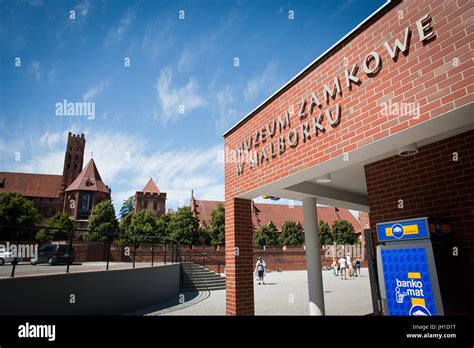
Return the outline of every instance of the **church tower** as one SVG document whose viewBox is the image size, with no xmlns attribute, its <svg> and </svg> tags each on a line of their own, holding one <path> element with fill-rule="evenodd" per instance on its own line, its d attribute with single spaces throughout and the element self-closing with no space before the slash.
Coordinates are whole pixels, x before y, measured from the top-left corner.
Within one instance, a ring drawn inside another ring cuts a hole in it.
<svg viewBox="0 0 474 348">
<path fill-rule="evenodd" d="M 73 134 L 69 131 L 63 170 L 63 176 L 61 189 L 61 193 L 63 193 L 77 177 L 81 172 L 83 167 L 83 163 L 85 146 L 85 141 L 84 134 L 79 135 Z"/>
</svg>

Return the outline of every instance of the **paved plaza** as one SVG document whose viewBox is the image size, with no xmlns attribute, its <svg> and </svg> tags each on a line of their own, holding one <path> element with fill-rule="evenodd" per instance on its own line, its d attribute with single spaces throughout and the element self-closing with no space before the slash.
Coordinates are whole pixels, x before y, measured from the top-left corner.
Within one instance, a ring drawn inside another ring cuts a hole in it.
<svg viewBox="0 0 474 348">
<path fill-rule="evenodd" d="M 255 295 L 255 315 L 309 315 L 307 271 L 286 271 L 281 273 L 273 272 L 267 274 L 266 285 L 255 285 L 254 289 Z M 333 275 L 331 271 L 323 271 L 323 278 L 326 315 L 366 315 L 372 313 L 369 278 L 367 268 L 362 268 L 360 277 L 349 277 L 345 281 Z M 184 293 L 180 300 L 185 303 L 179 303 L 179 299 L 174 299 L 166 304 L 143 310 L 133 314 L 138 315 L 225 315 L 225 290 L 196 293 Z"/>
</svg>

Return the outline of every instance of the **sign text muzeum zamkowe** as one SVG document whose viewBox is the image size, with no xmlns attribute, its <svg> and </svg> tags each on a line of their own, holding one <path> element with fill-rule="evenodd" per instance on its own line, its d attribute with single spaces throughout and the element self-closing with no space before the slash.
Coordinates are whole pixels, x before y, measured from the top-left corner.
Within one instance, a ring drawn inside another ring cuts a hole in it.
<svg viewBox="0 0 474 348">
<path fill-rule="evenodd" d="M 343 79 L 336 75 L 332 85 L 324 84 L 319 92 L 310 91 L 297 103 L 297 114 L 286 110 L 283 115 L 278 116 L 244 138 L 235 149 L 235 162 L 238 175 L 243 174 L 246 164 L 252 169 L 267 161 L 269 161 L 285 152 L 287 148 L 296 148 L 298 144 L 316 139 L 318 135 L 338 126 L 344 111 L 340 104 L 329 107 L 330 100 L 334 100 L 342 95 L 342 86 L 351 91 L 353 86 L 360 86 L 361 81 L 357 76 L 360 64 L 356 63 L 350 68 L 345 69 Z M 383 43 L 383 48 L 386 49 L 391 59 L 397 63 L 399 53 L 408 54 L 412 30 L 408 26 L 404 31 L 403 43 L 398 38 L 391 44 L 387 41 Z M 429 15 L 428 13 L 415 22 L 416 29 L 420 42 L 426 43 L 436 37 Z M 372 51 L 361 62 L 362 71 L 369 77 L 374 77 L 382 67 L 382 63 L 379 53 Z M 291 123 L 293 116 L 301 120 L 307 120 L 292 129 Z M 286 135 L 281 135 L 285 129 L 289 129 Z"/>
</svg>

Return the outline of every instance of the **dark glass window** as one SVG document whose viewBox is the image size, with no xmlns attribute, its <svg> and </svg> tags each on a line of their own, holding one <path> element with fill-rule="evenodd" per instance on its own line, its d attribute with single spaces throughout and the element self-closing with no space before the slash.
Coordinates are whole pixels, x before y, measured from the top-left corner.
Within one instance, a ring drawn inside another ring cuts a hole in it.
<svg viewBox="0 0 474 348">
<path fill-rule="evenodd" d="M 82 199 L 82 211 L 89 211 L 90 201 L 90 194 L 86 193 L 87 194 L 83 194 Z"/>
</svg>

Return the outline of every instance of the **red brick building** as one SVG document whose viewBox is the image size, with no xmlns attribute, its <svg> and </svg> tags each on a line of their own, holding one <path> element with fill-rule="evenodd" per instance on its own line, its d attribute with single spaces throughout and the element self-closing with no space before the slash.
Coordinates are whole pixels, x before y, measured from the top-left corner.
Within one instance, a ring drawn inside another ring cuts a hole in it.
<svg viewBox="0 0 474 348">
<path fill-rule="evenodd" d="M 279 232 L 282 226 L 285 221 L 294 221 L 303 227 L 303 207 L 300 205 L 291 206 L 279 204 L 273 204 L 255 203 L 251 201 L 252 223 L 255 230 L 261 226 L 268 225 L 271 221 L 275 226 Z M 348 209 L 333 207 L 324 207 L 318 206 L 317 211 L 318 219 L 325 221 L 330 227 L 336 220 L 345 220 L 353 225 L 356 238 L 362 238 L 364 228 L 369 228 L 366 221 L 368 213 L 361 212 L 358 220 Z M 210 226 L 211 215 L 212 211 L 220 204 L 224 205 L 224 201 L 198 200 L 192 195 L 190 201 L 190 208 L 193 213 L 199 220 L 200 226 L 206 225 Z"/>
<path fill-rule="evenodd" d="M 110 198 L 110 188 L 104 184 L 93 159 L 83 168 L 83 164 L 85 145 L 85 139 L 84 134 L 76 135 L 69 132 L 66 149 L 62 175 L 41 174 L 0 172 L 0 192 L 16 192 L 27 198 L 32 200 L 44 219 L 48 219 L 58 212 L 66 212 L 80 227 L 84 227 L 91 210 L 97 203 Z"/>
<path fill-rule="evenodd" d="M 378 222 L 394 219 L 421 217 L 448 218 L 451 222 L 453 235 L 464 258 L 463 269 L 466 285 L 459 293 L 472 309 L 474 302 L 474 145 L 473 79 L 472 50 L 473 46 L 472 1 L 397 0 L 386 3 L 352 31 L 310 64 L 224 134 L 226 156 L 225 173 L 226 245 L 226 299 L 228 315 L 254 315 L 252 231 L 252 199 L 266 194 L 284 198 L 303 201 L 310 314 L 324 314 L 324 304 L 315 208 L 316 203 L 369 212 L 372 230 Z"/>
<path fill-rule="evenodd" d="M 158 187 L 151 177 L 148 182 L 145 186 L 142 191 L 136 191 L 134 198 L 134 211 L 138 212 L 144 209 L 148 209 L 152 214 L 158 217 L 166 213 L 166 193 L 160 191 Z"/>
</svg>

